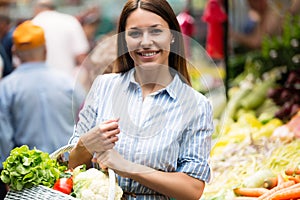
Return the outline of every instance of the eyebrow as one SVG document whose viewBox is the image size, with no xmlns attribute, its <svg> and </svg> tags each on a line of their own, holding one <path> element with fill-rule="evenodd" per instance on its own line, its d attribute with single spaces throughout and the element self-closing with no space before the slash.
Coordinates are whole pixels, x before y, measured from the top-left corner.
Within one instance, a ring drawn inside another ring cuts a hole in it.
<svg viewBox="0 0 300 200">
<path fill-rule="evenodd" d="M 159 24 L 155 24 L 149 27 L 152 28 L 158 27 L 163 25 Z M 132 27 L 129 29 L 134 29 L 134 30 L 138 29 L 142 29 L 144 28 Z M 149 28 L 148 26 L 147 28 Z"/>
</svg>

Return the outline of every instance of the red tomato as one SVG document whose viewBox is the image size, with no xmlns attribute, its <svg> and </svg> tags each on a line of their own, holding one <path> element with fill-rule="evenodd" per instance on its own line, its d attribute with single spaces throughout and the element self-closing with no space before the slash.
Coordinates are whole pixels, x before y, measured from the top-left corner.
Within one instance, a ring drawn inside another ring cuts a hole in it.
<svg viewBox="0 0 300 200">
<path fill-rule="evenodd" d="M 70 194 L 72 192 L 73 182 L 72 178 L 61 178 L 59 179 L 55 182 L 55 183 L 53 187 L 53 189 L 64 193 L 66 194 Z"/>
</svg>

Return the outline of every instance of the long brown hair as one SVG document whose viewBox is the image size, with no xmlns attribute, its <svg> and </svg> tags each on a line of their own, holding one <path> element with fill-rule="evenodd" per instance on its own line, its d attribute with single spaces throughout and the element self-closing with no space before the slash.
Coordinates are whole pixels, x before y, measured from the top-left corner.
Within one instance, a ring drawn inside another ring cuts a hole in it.
<svg viewBox="0 0 300 200">
<path fill-rule="evenodd" d="M 164 19 L 168 24 L 169 27 L 173 34 L 174 42 L 171 46 L 169 58 L 169 66 L 179 72 L 183 79 L 191 86 L 190 79 L 188 73 L 187 66 L 185 58 L 185 54 L 183 38 L 182 36 L 180 27 L 175 14 L 173 10 L 169 4 L 166 0 L 128 0 L 123 9 L 119 19 L 118 27 L 117 46 L 118 44 L 117 53 L 117 58 L 114 72 L 124 72 L 128 71 L 134 67 L 134 62 L 129 54 L 126 43 L 125 36 L 125 30 L 127 19 L 132 12 L 139 8 L 149 11 L 158 15 Z"/>
</svg>

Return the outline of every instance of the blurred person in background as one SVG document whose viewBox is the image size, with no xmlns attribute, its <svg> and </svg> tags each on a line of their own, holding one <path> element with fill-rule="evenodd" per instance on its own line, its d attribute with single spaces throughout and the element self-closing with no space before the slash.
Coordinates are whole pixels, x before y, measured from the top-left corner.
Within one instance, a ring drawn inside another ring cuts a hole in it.
<svg viewBox="0 0 300 200">
<path fill-rule="evenodd" d="M 2 14 L 0 14 L 0 34 L 1 42 L 5 50 L 10 61 L 12 62 L 12 46 L 13 44 L 12 39 L 12 35 L 15 28 L 15 25 L 13 25 L 11 20 L 9 16 Z"/>
<path fill-rule="evenodd" d="M 47 64 L 52 67 L 62 72 L 65 72 L 74 76 L 77 71 L 75 68 L 76 66 L 80 66 L 90 50 L 88 41 L 83 29 L 80 23 L 77 18 L 71 15 L 59 12 L 55 10 L 55 3 L 51 0 L 37 0 L 35 7 L 34 16 L 32 20 L 34 24 L 41 26 L 45 32 L 47 52 Z"/>
<path fill-rule="evenodd" d="M 89 53 L 92 53 L 98 42 L 97 33 L 100 23 L 100 10 L 98 6 L 94 6 L 92 7 L 87 9 L 83 11 L 83 12 L 76 16 L 79 21 L 81 24 L 89 43 Z M 94 65 L 90 65 L 93 63 L 87 62 L 87 56 L 82 64 L 79 72 L 77 78 L 82 84 L 87 91 L 90 89 L 91 84 L 92 80 L 92 76 L 94 69 Z"/>
<path fill-rule="evenodd" d="M 115 61 L 117 58 L 117 36 L 114 31 L 111 32 L 106 34 L 100 38 L 97 42 L 97 44 L 85 60 L 82 65 L 82 69 L 85 69 L 85 74 L 81 73 L 80 72 L 79 76 L 82 80 L 80 81 L 84 83 L 85 91 L 89 91 L 91 87 L 94 80 L 100 75 L 113 72 L 114 65 Z"/>
<path fill-rule="evenodd" d="M 0 42 L 0 79 L 9 74 L 13 71 L 13 67 L 11 62 L 10 61 L 2 44 Z"/>
<path fill-rule="evenodd" d="M 2 78 L 3 74 L 4 64 L 3 59 L 0 53 L 0 80 Z"/>
<path fill-rule="evenodd" d="M 0 78 L 5 76 L 11 73 L 14 69 L 12 63 L 12 55 L 11 51 L 12 43 L 12 30 L 13 30 L 10 25 L 10 19 L 7 15 L 1 14 L 0 15 L 0 56 L 2 61 L 2 65 L 0 67 Z"/>
<path fill-rule="evenodd" d="M 13 40 L 14 44 L 13 49 L 14 53 L 19 59 L 21 63 L 13 72 L 0 81 L 0 170 L 2 167 L 2 162 L 9 156 L 10 152 L 13 148 L 24 144 L 29 146 L 31 149 L 35 147 L 45 152 L 51 153 L 67 143 L 72 134 L 77 117 L 76 117 L 84 100 L 85 94 L 82 89 L 78 88 L 74 89 L 74 81 L 70 76 L 56 71 L 48 67 L 45 62 L 46 54 L 45 39 L 43 29 L 35 25 L 30 21 L 26 21 L 15 28 L 13 35 Z M 2 192 L 5 191 L 3 183 L 0 183 Z"/>
<path fill-rule="evenodd" d="M 77 17 L 83 28 L 85 34 L 89 42 L 90 51 L 92 51 L 95 46 L 96 46 L 98 37 L 97 35 L 97 31 L 100 25 L 100 9 L 98 6 L 94 6 L 92 7 L 87 9 L 83 12 L 77 16 Z"/>
<path fill-rule="evenodd" d="M 247 1 L 249 8 L 249 21 L 252 25 L 252 29 L 250 29 L 246 32 L 242 32 L 234 31 L 230 26 L 229 38 L 234 44 L 236 46 L 241 46 L 248 50 L 253 50 L 260 49 L 261 47 L 264 36 L 271 36 L 280 35 L 282 32 L 283 19 L 283 15 L 273 6 L 270 1 L 266 0 L 256 1 L 258 0 L 249 0 Z"/>
<path fill-rule="evenodd" d="M 291 13 L 293 15 L 299 15 L 300 13 L 300 0 L 291 0 L 291 6 L 289 8 L 289 13 Z"/>
</svg>

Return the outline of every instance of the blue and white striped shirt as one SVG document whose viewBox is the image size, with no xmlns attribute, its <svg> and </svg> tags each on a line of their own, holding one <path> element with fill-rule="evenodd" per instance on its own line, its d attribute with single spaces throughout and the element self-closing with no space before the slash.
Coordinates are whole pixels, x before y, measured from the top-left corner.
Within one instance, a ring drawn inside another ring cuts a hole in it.
<svg viewBox="0 0 300 200">
<path fill-rule="evenodd" d="M 80 119 L 73 136 L 70 140 L 71 143 L 77 142 L 79 137 L 90 129 L 106 120 L 114 118 L 120 118 L 119 125 L 121 132 L 118 136 L 119 140 L 114 147 L 127 160 L 159 170 L 169 172 L 183 172 L 195 178 L 206 181 L 210 180 L 210 168 L 208 164 L 208 159 L 211 147 L 211 137 L 213 130 L 212 108 L 210 102 L 201 94 L 186 84 L 182 82 L 177 73 L 169 85 L 162 89 L 149 95 L 143 99 L 141 87 L 134 79 L 134 68 L 125 74 L 107 74 L 99 76 L 95 81 L 87 97 L 84 107 L 80 113 Z M 138 194 L 155 194 L 156 192 L 139 184 L 139 183 L 127 178 L 118 177 L 119 184 L 124 191 L 131 192 Z M 168 199 L 167 197 L 159 195 L 140 195 L 135 199 Z"/>
</svg>

